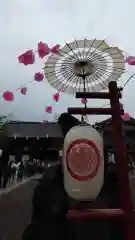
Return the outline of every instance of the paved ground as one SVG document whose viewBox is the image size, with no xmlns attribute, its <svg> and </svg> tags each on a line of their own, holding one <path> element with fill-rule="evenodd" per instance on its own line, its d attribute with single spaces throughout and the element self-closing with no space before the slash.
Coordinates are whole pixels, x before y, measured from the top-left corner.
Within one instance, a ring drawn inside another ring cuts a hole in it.
<svg viewBox="0 0 135 240">
<path fill-rule="evenodd" d="M 21 236 L 23 232 L 30 220 L 31 210 L 31 200 L 33 192 L 34 189 L 36 185 L 36 181 L 34 180 L 25 180 L 25 182 L 20 184 L 19 188 L 17 185 L 11 187 L 11 188 L 7 189 L 2 193 L 0 195 L 0 235 L 2 238 L 2 240 L 21 240 Z"/>
<path fill-rule="evenodd" d="M 30 179 L 25 179 L 24 182 L 19 185 L 10 186 L 10 187 L 3 191 L 5 192 L 0 192 L 0 235 L 2 238 L 2 240 L 21 240 L 21 237 L 24 230 L 28 224 L 30 220 L 31 212 L 31 200 L 33 192 L 34 189 L 38 181 Z M 134 202 L 135 204 L 135 176 L 131 181 L 131 185 L 133 196 Z"/>
</svg>

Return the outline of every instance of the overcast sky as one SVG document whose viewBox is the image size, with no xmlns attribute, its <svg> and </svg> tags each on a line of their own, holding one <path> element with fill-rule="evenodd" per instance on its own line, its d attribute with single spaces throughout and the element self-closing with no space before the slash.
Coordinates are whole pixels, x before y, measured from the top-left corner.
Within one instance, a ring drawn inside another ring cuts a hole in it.
<svg viewBox="0 0 135 240">
<path fill-rule="evenodd" d="M 135 0 L 85 0 L 81 1 L 77 0 L 3 0 L 0 5 L 0 91 L 2 96 L 3 91 L 8 90 L 14 91 L 19 87 L 29 82 L 36 71 L 41 71 L 44 65 L 44 61 L 37 59 L 34 65 L 26 67 L 23 65 L 18 63 L 17 58 L 19 55 L 28 49 L 35 49 L 36 51 L 38 41 L 43 41 L 52 46 L 57 43 L 63 45 L 65 40 L 69 41 L 74 38 L 79 39 L 83 39 L 86 37 L 89 39 L 96 37 L 98 39 L 106 38 L 111 45 L 117 46 L 130 55 L 135 55 L 134 13 L 135 5 Z M 41 83 L 33 82 L 27 85 L 28 89 L 28 93 L 27 96 L 23 96 L 18 92 L 15 93 L 15 102 L 5 102 L 0 96 L 0 114 L 4 114 L 7 115 L 13 112 L 13 119 L 28 121 L 40 121 L 48 119 L 53 119 L 54 114 L 50 115 L 46 114 L 44 110 L 46 105 L 51 104 L 54 108 L 54 112 L 59 113 L 66 111 L 68 105 L 73 106 L 80 105 L 80 101 L 69 95 L 63 94 L 58 104 L 55 104 L 52 100 L 52 95 L 55 91 L 49 86 L 46 80 Z M 125 89 L 123 93 L 123 101 L 125 110 L 130 113 L 132 117 L 135 117 L 135 79 L 132 80 Z M 105 101 L 98 100 L 97 102 L 89 100 L 89 106 L 101 105 L 105 103 Z M 122 86 L 129 75 L 127 74 L 122 79 L 120 83 Z M 93 121 L 102 118 L 93 116 L 89 119 Z M 128 69 L 131 73 L 135 71 L 135 66 Z"/>
</svg>

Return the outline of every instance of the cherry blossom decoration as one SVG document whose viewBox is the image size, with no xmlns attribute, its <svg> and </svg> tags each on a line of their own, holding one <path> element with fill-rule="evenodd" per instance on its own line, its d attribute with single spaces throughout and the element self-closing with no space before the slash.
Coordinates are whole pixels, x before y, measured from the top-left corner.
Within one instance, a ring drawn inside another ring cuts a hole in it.
<svg viewBox="0 0 135 240">
<path fill-rule="evenodd" d="M 33 50 L 29 50 L 27 51 L 18 57 L 19 62 L 25 65 L 29 65 L 34 64 L 35 60 L 35 56 Z"/>
<path fill-rule="evenodd" d="M 18 59 L 19 63 L 20 63 L 26 66 L 29 65 L 31 65 L 35 63 L 35 54 L 38 54 L 38 57 L 42 59 L 51 53 L 54 54 L 59 54 L 60 46 L 59 44 L 54 45 L 51 49 L 48 45 L 48 44 L 41 41 L 39 42 L 38 43 L 36 51 L 31 49 L 26 51 L 20 55 L 19 54 Z M 27 87 L 18 87 L 14 92 L 14 93 L 10 91 L 5 91 L 2 96 L 5 101 L 13 101 L 14 99 L 14 94 L 16 91 L 20 91 L 21 94 L 25 96 L 27 93 Z M 33 77 L 33 80 L 28 82 L 29 83 L 31 83 L 33 81 L 42 82 L 44 78 L 44 74 L 41 72 L 36 72 Z M 53 100 L 56 102 L 58 102 L 61 94 L 57 93 L 53 95 Z M 48 113 L 52 113 L 52 106 L 50 105 L 51 106 L 46 106 L 45 111 Z"/>
<path fill-rule="evenodd" d="M 6 101 L 10 102 L 14 100 L 14 96 L 13 92 L 9 91 L 5 91 L 4 93 L 3 91 L 3 99 Z"/>
<path fill-rule="evenodd" d="M 57 55 L 58 54 L 60 53 L 60 45 L 58 44 L 56 45 L 50 49 L 52 53 Z"/>
<path fill-rule="evenodd" d="M 38 48 L 37 53 L 38 51 L 38 56 L 42 59 L 50 53 L 50 49 L 46 43 L 40 42 L 38 44 Z"/>
<path fill-rule="evenodd" d="M 48 105 L 50 106 L 46 106 L 45 111 L 45 112 L 50 113 L 52 113 L 52 106 Z"/>
<path fill-rule="evenodd" d="M 36 72 L 38 73 L 35 73 L 34 78 L 35 81 L 39 82 L 43 81 L 44 77 L 44 74 L 40 72 Z"/>
<path fill-rule="evenodd" d="M 86 104 L 87 103 L 87 99 L 86 98 L 82 98 L 81 100 L 82 104 Z"/>
<path fill-rule="evenodd" d="M 126 62 L 130 65 L 135 65 L 135 56 L 129 56 L 126 58 Z"/>
<path fill-rule="evenodd" d="M 20 87 L 20 91 L 22 95 L 26 95 L 27 91 L 27 88 L 26 87 L 22 87 L 21 89 Z"/>
<path fill-rule="evenodd" d="M 125 112 L 123 118 L 124 121 L 129 121 L 130 120 L 130 116 L 129 113 Z"/>
<path fill-rule="evenodd" d="M 53 95 L 53 100 L 56 102 L 58 102 L 60 97 L 60 95 L 61 94 L 57 93 Z"/>
</svg>

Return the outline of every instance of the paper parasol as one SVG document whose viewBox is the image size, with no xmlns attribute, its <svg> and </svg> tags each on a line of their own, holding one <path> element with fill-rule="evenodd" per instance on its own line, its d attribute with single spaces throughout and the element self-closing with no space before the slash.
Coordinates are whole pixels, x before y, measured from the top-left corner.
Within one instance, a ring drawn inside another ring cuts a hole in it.
<svg viewBox="0 0 135 240">
<path fill-rule="evenodd" d="M 45 64 L 45 74 L 46 78 L 52 87 L 53 87 L 59 91 L 63 91 L 69 93 L 74 94 L 77 92 L 81 92 L 85 91 L 88 92 L 92 92 L 96 91 L 97 92 L 108 88 L 108 83 L 111 81 L 117 81 L 124 72 L 125 70 L 125 60 L 122 51 L 115 47 L 111 47 L 103 40 L 89 40 L 86 39 L 82 40 L 76 40 L 71 43 L 67 43 L 64 47 L 59 50 L 59 54 L 51 54 Z"/>
</svg>

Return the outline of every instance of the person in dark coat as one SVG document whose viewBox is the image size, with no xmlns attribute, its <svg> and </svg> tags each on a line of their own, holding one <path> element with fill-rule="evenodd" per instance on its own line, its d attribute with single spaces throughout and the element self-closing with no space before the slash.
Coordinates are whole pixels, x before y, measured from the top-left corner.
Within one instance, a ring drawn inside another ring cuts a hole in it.
<svg viewBox="0 0 135 240">
<path fill-rule="evenodd" d="M 68 236 L 68 222 L 66 217 L 68 209 L 68 206 L 66 194 L 64 190 L 63 183 L 63 176 L 60 164 L 59 166 L 51 167 L 46 169 L 36 188 L 35 187 L 34 195 L 32 200 L 33 210 L 32 215 L 31 222 L 27 229 L 25 231 L 23 235 L 22 240 L 40 240 L 44 239 L 48 240 L 61 239 L 69 239 Z"/>
</svg>

